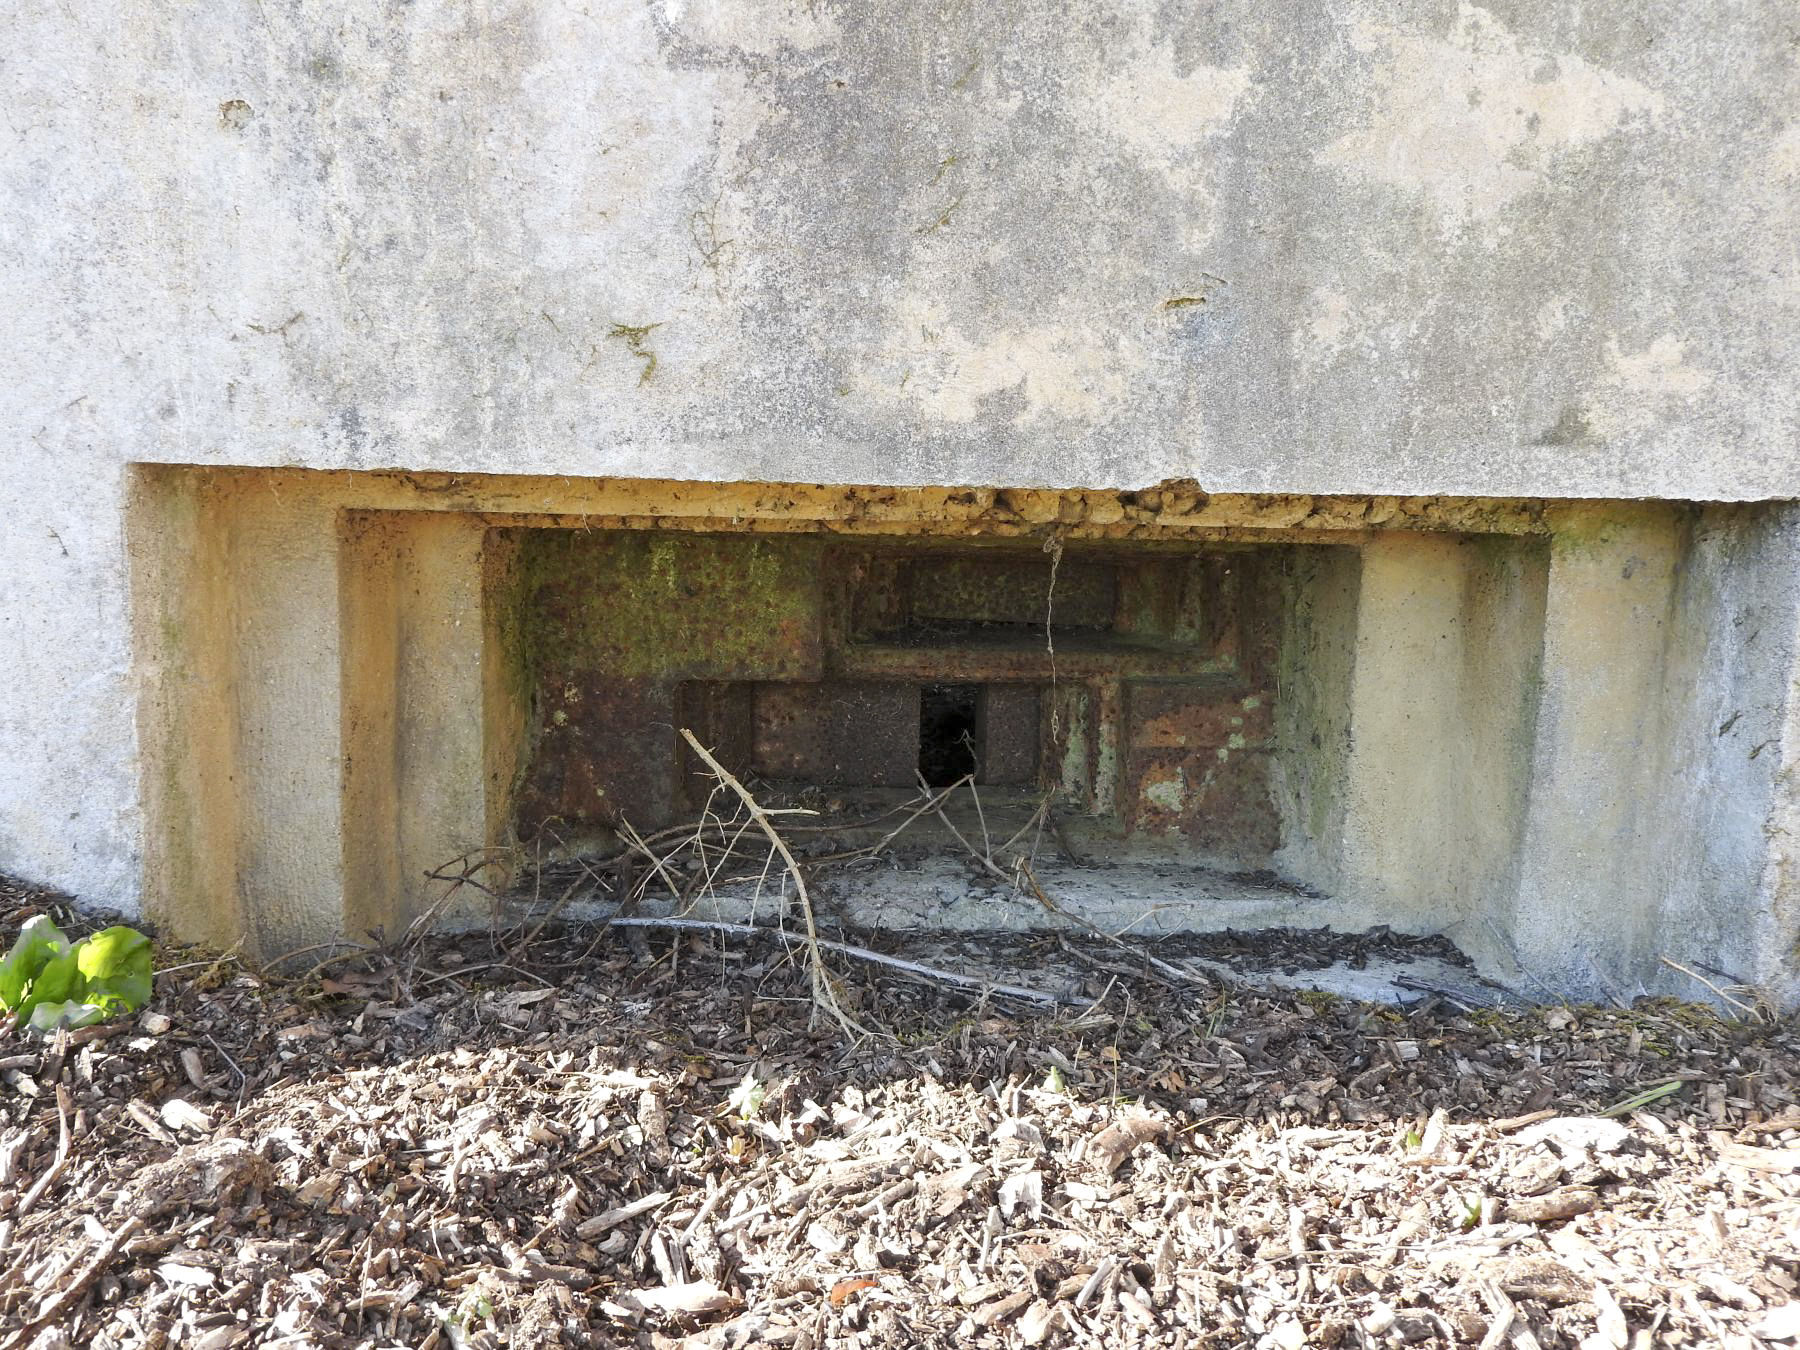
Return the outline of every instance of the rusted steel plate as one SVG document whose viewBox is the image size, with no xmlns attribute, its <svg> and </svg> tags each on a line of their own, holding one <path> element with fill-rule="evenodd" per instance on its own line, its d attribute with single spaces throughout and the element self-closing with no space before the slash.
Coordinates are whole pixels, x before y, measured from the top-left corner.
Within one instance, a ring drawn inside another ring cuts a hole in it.
<svg viewBox="0 0 1800 1350">
<path fill-rule="evenodd" d="M 1279 662 L 1280 635 L 1284 608 L 1282 561 L 1289 554 L 1284 550 L 1261 549 L 1233 554 L 1235 575 L 1237 664 L 1244 682 L 1252 689 L 1267 689 L 1272 693 Z"/>
<path fill-rule="evenodd" d="M 981 784 L 1035 786 L 1044 734 L 1039 687 L 997 684 L 982 687 L 978 704 L 976 733 L 978 780 Z"/>
<path fill-rule="evenodd" d="M 827 554 L 828 581 L 832 587 L 827 598 L 829 630 L 837 640 L 866 641 L 882 634 L 898 631 L 906 626 L 908 607 L 907 568 L 904 559 L 890 554 L 836 553 Z"/>
<path fill-rule="evenodd" d="M 1239 684 L 1137 684 L 1132 686 L 1129 704 L 1130 742 L 1135 749 L 1177 749 L 1191 747 L 1267 748 L 1273 735 L 1272 701 L 1268 693 L 1243 693 Z"/>
<path fill-rule="evenodd" d="M 1280 841 L 1278 813 L 1271 788 L 1272 700 L 1268 692 L 1247 692 L 1238 684 L 1216 681 L 1199 684 L 1133 684 L 1126 699 L 1127 740 L 1119 805 L 1123 825 L 1135 833 L 1182 836 L 1204 855 L 1223 862 L 1247 865 L 1266 864 Z"/>
<path fill-rule="evenodd" d="M 1115 630 L 1139 639 L 1210 650 L 1216 645 L 1215 628 L 1222 604 L 1217 585 L 1221 574 L 1209 556 L 1146 559 L 1121 570 Z"/>
<path fill-rule="evenodd" d="M 560 834 L 598 825 L 613 828 L 623 818 L 642 831 L 668 825 L 679 810 L 676 795 L 675 685 L 667 681 L 615 678 L 582 672 L 544 680 L 538 691 L 539 736 L 519 798 L 517 819 L 521 839 L 534 839 L 547 823 Z"/>
<path fill-rule="evenodd" d="M 540 733 L 519 800 L 519 829 L 527 839 L 554 818 L 567 825 L 660 827 L 699 806 L 712 786 L 676 737 L 689 726 L 732 773 L 834 786 L 913 787 L 921 763 L 921 687 L 968 686 L 980 782 L 1018 787 L 1054 781 L 1074 806 L 1135 832 L 1186 839 L 1201 857 L 1265 865 L 1279 838 L 1270 787 L 1274 674 L 1281 628 L 1282 556 L 1272 550 L 1085 551 L 1072 544 L 1057 567 L 1054 652 L 1041 629 L 1051 573 L 1047 555 L 950 546 L 828 545 L 820 539 L 614 531 L 585 535 L 547 530 L 525 544 L 519 623 Z"/>
<path fill-rule="evenodd" d="M 1048 613 L 1054 629 L 1110 629 L 1113 621 L 1115 567 L 1065 556 L 1054 572 L 1047 555 L 1033 558 L 974 557 L 919 558 L 908 566 L 910 623 L 927 629 L 935 625 L 1008 625 L 1042 631 Z"/>
<path fill-rule="evenodd" d="M 1043 689 L 1043 761 L 1046 786 L 1056 788 L 1064 808 L 1082 812 L 1092 812 L 1095 745 L 1092 724 L 1092 698 L 1089 686 L 1067 681 Z"/>
<path fill-rule="evenodd" d="M 726 771 L 742 779 L 753 769 L 754 739 L 755 685 L 747 682 L 707 682 L 689 682 L 680 686 L 676 702 L 676 729 L 689 728 Z M 718 784 L 712 773 L 682 739 L 677 744 L 679 781 L 675 795 L 678 801 L 694 810 L 704 805 Z"/>
<path fill-rule="evenodd" d="M 919 762 L 920 693 L 918 684 L 827 681 L 816 683 L 766 683 L 756 686 L 753 762 L 758 773 L 770 778 L 799 780 L 815 784 L 884 787 L 914 786 Z"/>
<path fill-rule="evenodd" d="M 822 675 L 823 607 L 819 541 L 807 537 L 683 534 L 645 531 L 536 531 L 529 531 L 519 561 L 524 593 L 521 629 L 535 669 L 580 669 L 624 679 L 813 679 Z"/>
<path fill-rule="evenodd" d="M 981 642 L 972 635 L 960 635 L 953 645 L 883 643 L 849 644 L 830 654 L 833 672 L 850 678 L 965 683 L 1015 682 L 1044 684 L 1052 681 L 1118 678 L 1190 678 L 1233 671 L 1236 662 L 1189 648 L 1168 649 L 1105 635 L 1086 634 L 1057 637 L 1053 653 L 1040 632 Z"/>
<path fill-rule="evenodd" d="M 1231 750 L 1223 746 L 1182 750 L 1132 750 L 1126 758 L 1127 787 L 1121 807 L 1129 831 L 1146 835 L 1180 836 L 1205 857 L 1227 863 L 1250 866 L 1267 865 L 1280 840 L 1279 817 L 1273 800 L 1269 751 Z"/>
</svg>

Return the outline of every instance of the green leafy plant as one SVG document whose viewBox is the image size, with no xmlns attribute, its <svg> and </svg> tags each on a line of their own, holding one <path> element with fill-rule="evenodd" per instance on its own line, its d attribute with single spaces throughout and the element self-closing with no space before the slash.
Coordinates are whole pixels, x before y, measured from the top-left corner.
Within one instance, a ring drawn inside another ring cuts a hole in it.
<svg viewBox="0 0 1800 1350">
<path fill-rule="evenodd" d="M 152 992 L 152 954 L 150 940 L 136 929 L 113 925 L 72 944 L 47 916 L 36 916 L 25 924 L 12 948 L 0 962 L 0 1011 L 13 1017 L 13 1025 L 47 1033 L 60 1027 L 82 1027 L 143 1006 Z"/>
</svg>

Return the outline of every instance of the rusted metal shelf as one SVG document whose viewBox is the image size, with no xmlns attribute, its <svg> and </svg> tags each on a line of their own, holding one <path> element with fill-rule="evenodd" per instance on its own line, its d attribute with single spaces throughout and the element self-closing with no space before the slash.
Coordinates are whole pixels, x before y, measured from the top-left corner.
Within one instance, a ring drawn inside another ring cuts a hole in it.
<svg viewBox="0 0 1800 1350">
<path fill-rule="evenodd" d="M 833 673 L 850 678 L 919 679 L 971 682 L 1019 681 L 1047 683 L 1054 679 L 1193 679 L 1229 673 L 1235 666 L 1230 656 L 1184 643 L 1158 642 L 1105 633 L 1057 634 L 1053 650 L 1040 631 L 1036 634 L 957 634 L 946 640 L 943 636 L 898 634 L 878 642 L 847 643 L 828 652 L 826 660 Z"/>
</svg>

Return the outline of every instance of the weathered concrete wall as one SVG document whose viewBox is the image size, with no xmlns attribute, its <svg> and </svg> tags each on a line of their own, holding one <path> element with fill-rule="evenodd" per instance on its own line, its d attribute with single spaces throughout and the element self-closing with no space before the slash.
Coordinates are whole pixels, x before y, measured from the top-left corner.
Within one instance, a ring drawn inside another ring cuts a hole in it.
<svg viewBox="0 0 1800 1350">
<path fill-rule="evenodd" d="M 1357 614 L 1362 553 L 1354 548 L 1309 549 L 1295 554 L 1289 574 L 1276 691 L 1275 797 L 1286 825 L 1276 864 L 1287 875 L 1330 895 L 1340 888 L 1348 761 L 1354 743 L 1350 717 L 1357 651 Z"/>
<path fill-rule="evenodd" d="M 144 461 L 771 481 L 1130 486 L 1183 477 L 1221 491 L 1761 500 L 1800 495 L 1800 255 L 1800 68 L 1781 6 L 1746 6 L 1722 22 L 1676 3 L 1302 4 L 973 6 L 627 3 L 485 7 L 232 0 L 204 8 L 26 1 L 8 10 L 9 66 L 0 201 L 12 263 L 0 276 L 9 373 L 0 390 L 0 865 L 130 908 L 137 898 L 144 843 L 125 574 L 126 464 Z"/>
<path fill-rule="evenodd" d="M 1757 5 L 1710 23 L 1679 3 L 1331 4 L 921 6 L 907 3 L 520 3 L 500 8 L 362 3 L 65 9 L 44 0 L 14 12 L 13 46 L 39 53 L 7 82 L 16 146 L 6 193 L 26 260 L 10 281 L 20 354 L 38 373 L 13 399 L 47 448 L 92 439 L 101 458 L 807 481 L 1131 485 L 1187 476 L 1214 490 L 1732 498 L 1793 495 L 1800 220 L 1800 77 L 1782 7 Z"/>
<path fill-rule="evenodd" d="M 1800 925 L 1791 867 L 1796 643 L 1800 633 L 1800 560 L 1793 510 L 1642 508 L 1629 515 L 1570 510 L 1553 540 L 1544 662 L 1545 679 L 1517 906 L 1510 923 L 1526 971 L 1547 985 L 1604 994 L 1632 994 L 1666 957 L 1701 968 L 1715 982 L 1756 984 L 1791 1002 Z M 1705 990 L 1663 977 L 1662 982 L 1698 997 Z"/>
</svg>

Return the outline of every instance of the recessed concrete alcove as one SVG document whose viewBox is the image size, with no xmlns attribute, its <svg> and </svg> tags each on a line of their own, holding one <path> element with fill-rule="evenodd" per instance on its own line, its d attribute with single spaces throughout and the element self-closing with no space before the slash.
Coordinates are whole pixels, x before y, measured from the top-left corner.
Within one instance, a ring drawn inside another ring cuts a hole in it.
<svg viewBox="0 0 1800 1350">
<path fill-rule="evenodd" d="M 1273 783 L 1281 644 L 1288 613 L 1319 566 L 1300 565 L 1317 546 L 1069 540 L 1051 557 L 1036 539 L 941 533 L 864 542 L 824 536 L 525 529 L 494 542 L 515 551 L 525 579 L 511 617 L 527 659 L 533 711 L 532 753 L 520 786 L 519 833 L 529 839 L 547 818 L 576 833 L 628 820 L 658 830 L 698 807 L 708 790 L 697 765 L 684 762 L 675 728 L 694 727 L 729 770 L 792 795 L 823 789 L 873 805 L 969 775 L 998 811 L 1053 791 L 1091 843 L 1174 841 L 1183 855 L 1230 867 L 1270 868 L 1283 831 Z"/>
<path fill-rule="evenodd" d="M 1759 886 L 1769 767 L 1732 738 L 1732 707 L 1781 704 L 1778 676 L 1741 659 L 1783 615 L 1765 566 L 1772 535 L 1764 508 L 1445 499 L 1211 496 L 1186 483 L 1139 490 L 918 489 L 144 467 L 135 470 L 131 515 L 150 909 L 179 933 L 278 953 L 373 928 L 398 933 L 442 888 L 425 874 L 471 849 L 503 861 L 603 846 L 624 821 L 644 831 L 682 820 L 701 804 L 706 783 L 677 736 L 686 726 L 759 792 L 855 813 L 965 776 L 1000 823 L 1053 799 L 1058 827 L 1039 876 L 1090 922 L 1148 932 L 1301 924 L 1448 933 L 1500 977 L 1562 993 L 1669 985 L 1661 957 L 1755 964 L 1788 914 L 1742 908 Z M 967 896 L 955 870 L 915 855 L 909 873 L 836 896 L 852 923 L 976 927 L 1044 922 L 1043 912 Z"/>
</svg>

